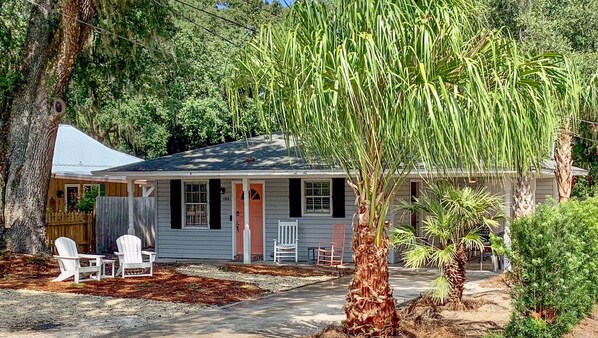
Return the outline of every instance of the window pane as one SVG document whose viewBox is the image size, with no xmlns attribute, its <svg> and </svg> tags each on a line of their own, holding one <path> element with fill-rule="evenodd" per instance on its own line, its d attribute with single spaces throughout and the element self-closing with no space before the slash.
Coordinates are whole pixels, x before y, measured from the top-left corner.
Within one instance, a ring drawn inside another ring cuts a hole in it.
<svg viewBox="0 0 598 338">
<path fill-rule="evenodd" d="M 202 195 L 200 195 L 201 197 L 199 201 L 197 202 L 206 203 L 207 203 L 207 193 L 199 193 Z"/>
</svg>

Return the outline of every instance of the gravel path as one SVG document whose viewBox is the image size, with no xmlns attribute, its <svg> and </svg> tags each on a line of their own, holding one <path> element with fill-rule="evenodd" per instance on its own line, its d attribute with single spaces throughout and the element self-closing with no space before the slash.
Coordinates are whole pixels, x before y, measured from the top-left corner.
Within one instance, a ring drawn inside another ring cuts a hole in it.
<svg viewBox="0 0 598 338">
<path fill-rule="evenodd" d="M 338 278 L 335 276 L 323 276 L 301 277 L 279 276 L 275 276 L 260 274 L 252 274 L 223 271 L 216 267 L 211 265 L 201 265 L 189 265 L 177 268 L 177 272 L 193 276 L 199 276 L 216 279 L 231 280 L 255 284 L 262 289 L 273 292 L 277 292 L 292 289 L 306 285 Z"/>
<path fill-rule="evenodd" d="M 86 295 L 44 292 L 37 291 L 0 289 L 0 337 L 90 337 L 149 324 L 162 319 L 169 319 L 192 313 L 205 308 L 207 306 L 134 299 L 115 298 Z"/>
</svg>

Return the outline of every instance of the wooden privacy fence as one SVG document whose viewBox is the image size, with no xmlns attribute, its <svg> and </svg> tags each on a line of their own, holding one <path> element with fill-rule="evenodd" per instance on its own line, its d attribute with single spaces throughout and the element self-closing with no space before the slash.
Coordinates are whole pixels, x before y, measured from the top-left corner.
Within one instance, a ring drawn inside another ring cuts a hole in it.
<svg viewBox="0 0 598 338">
<path fill-rule="evenodd" d="M 57 253 L 53 242 L 60 237 L 67 237 L 75 241 L 78 247 L 78 251 L 82 253 L 91 253 L 95 251 L 94 220 L 94 216 L 92 213 L 68 212 L 48 212 L 46 215 L 46 235 L 49 246 L 54 253 Z"/>
<path fill-rule="evenodd" d="M 119 197 L 99 196 L 96 200 L 96 224 L 95 228 L 96 246 L 96 251 L 100 253 L 111 253 L 117 250 L 116 243 L 116 239 L 122 235 L 127 234 L 128 224 L 128 204 L 127 197 Z M 156 223 L 156 205 L 154 197 L 134 197 L 134 213 L 135 235 L 141 238 L 143 247 L 155 247 Z"/>
</svg>

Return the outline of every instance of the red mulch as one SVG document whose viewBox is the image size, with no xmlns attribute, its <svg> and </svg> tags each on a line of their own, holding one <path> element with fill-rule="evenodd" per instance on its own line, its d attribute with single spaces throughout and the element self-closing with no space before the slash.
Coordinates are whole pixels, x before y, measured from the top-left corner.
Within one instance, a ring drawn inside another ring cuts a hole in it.
<svg viewBox="0 0 598 338">
<path fill-rule="evenodd" d="M 287 266 L 265 265 L 254 265 L 228 264 L 222 268 L 225 271 L 252 274 L 261 274 L 275 276 L 309 277 L 316 276 L 337 276 L 341 277 L 353 273 L 353 270 L 348 268 L 328 268 L 316 266 Z"/>
<path fill-rule="evenodd" d="M 179 302 L 196 304 L 223 305 L 257 297 L 268 292 L 254 285 L 241 282 L 212 279 L 181 274 L 175 271 L 175 266 L 155 264 L 153 277 L 117 278 L 103 279 L 99 281 L 91 281 L 75 284 L 71 281 L 63 282 L 52 282 L 51 280 L 59 275 L 58 263 L 53 259 L 38 256 L 22 255 L 12 255 L 10 256 L 0 256 L 0 288 L 19 289 L 72 293 L 129 298 L 140 298 L 160 301 Z"/>
</svg>

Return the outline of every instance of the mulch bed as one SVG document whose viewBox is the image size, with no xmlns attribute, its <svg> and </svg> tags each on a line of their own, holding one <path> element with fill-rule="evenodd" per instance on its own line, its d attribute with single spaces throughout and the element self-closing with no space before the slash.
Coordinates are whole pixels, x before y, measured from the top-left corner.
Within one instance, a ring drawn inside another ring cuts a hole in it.
<svg viewBox="0 0 598 338">
<path fill-rule="evenodd" d="M 219 280 L 201 277 L 183 275 L 175 271 L 175 266 L 154 264 L 154 277 L 117 278 L 103 279 L 99 281 L 92 281 L 75 284 L 71 282 L 52 282 L 51 280 L 60 274 L 57 261 L 46 257 L 26 255 L 5 255 L 0 257 L 0 288 L 72 293 L 125 298 L 140 298 L 161 301 L 214 305 L 218 306 L 253 298 L 268 293 L 255 285 L 235 281 Z"/>
<path fill-rule="evenodd" d="M 354 270 L 347 268 L 334 268 L 332 267 L 328 268 L 316 266 L 287 266 L 265 265 L 257 265 L 253 264 L 249 265 L 233 264 L 228 264 L 222 268 L 224 271 L 251 274 L 261 274 L 275 276 L 305 277 L 322 276 L 336 276 L 341 277 L 347 275 L 352 274 Z"/>
</svg>

